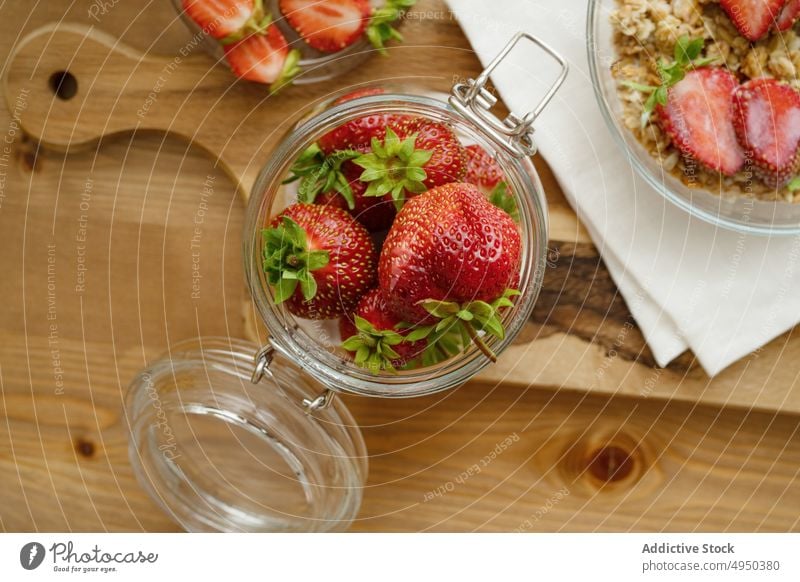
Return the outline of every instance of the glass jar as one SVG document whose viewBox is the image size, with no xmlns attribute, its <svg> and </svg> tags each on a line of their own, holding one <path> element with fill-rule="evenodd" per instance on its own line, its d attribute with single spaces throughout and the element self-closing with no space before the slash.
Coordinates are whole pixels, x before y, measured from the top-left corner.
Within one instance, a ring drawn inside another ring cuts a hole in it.
<svg viewBox="0 0 800 582">
<path fill-rule="evenodd" d="M 546 262 L 548 234 L 545 196 L 530 157 L 535 152 L 532 123 L 566 77 L 566 63 L 548 47 L 527 34 L 519 33 L 478 78 L 455 86 L 449 98 L 394 88 L 343 102 L 335 97 L 313 110 L 281 142 L 256 180 L 246 213 L 242 250 L 249 290 L 269 334 L 262 346 L 226 338 L 202 338 L 180 343 L 135 378 L 125 401 L 131 429 L 130 457 L 137 476 L 150 495 L 186 529 L 194 531 L 324 531 L 345 529 L 357 515 L 367 468 L 366 449 L 354 421 L 336 393 L 346 393 L 387 398 L 421 396 L 461 385 L 490 363 L 490 359 L 472 344 L 462 353 L 440 363 L 418 369 L 380 372 L 359 367 L 339 346 L 338 328 L 328 321 L 301 320 L 276 301 L 262 269 L 262 228 L 294 201 L 295 192 L 284 181 L 294 160 L 322 135 L 346 122 L 375 113 L 403 113 L 449 124 L 462 141 L 481 145 L 499 163 L 518 209 L 522 251 L 518 288 L 520 293 L 501 316 L 506 330 L 504 338 L 485 337 L 486 345 L 498 355 L 512 342 L 530 315 L 540 289 Z M 501 121 L 490 112 L 497 100 L 485 89 L 490 73 L 522 38 L 535 43 L 562 65 L 562 72 L 543 102 L 525 118 L 512 115 Z"/>
<path fill-rule="evenodd" d="M 378 49 L 369 40 L 366 33 L 357 41 L 341 50 L 330 53 L 322 52 L 307 44 L 281 13 L 278 0 L 254 0 L 261 3 L 264 14 L 271 15 L 273 22 L 285 39 L 290 49 L 298 50 L 299 56 L 299 72 L 292 82 L 299 85 L 316 83 L 331 79 L 355 68 L 369 58 Z M 203 28 L 188 15 L 183 7 L 183 0 L 171 0 L 173 6 L 204 50 L 218 61 L 227 63 L 222 43 L 204 32 Z M 396 30 L 401 27 L 404 14 L 402 8 L 398 8 L 394 20 L 389 19 L 386 23 Z M 386 0 L 370 0 L 373 9 L 377 10 L 387 5 Z"/>
</svg>

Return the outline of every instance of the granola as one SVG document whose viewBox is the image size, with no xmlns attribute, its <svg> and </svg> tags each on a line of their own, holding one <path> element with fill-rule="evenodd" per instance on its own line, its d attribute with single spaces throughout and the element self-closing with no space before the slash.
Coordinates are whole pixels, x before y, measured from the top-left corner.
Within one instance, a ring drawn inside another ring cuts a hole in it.
<svg viewBox="0 0 800 582">
<path fill-rule="evenodd" d="M 800 202 L 800 191 L 792 191 L 786 186 L 776 189 L 755 178 L 752 171 L 745 169 L 730 177 L 708 170 L 691 160 L 685 159 L 653 120 L 642 127 L 641 120 L 643 103 L 648 96 L 626 85 L 622 81 L 656 85 L 660 82 L 656 64 L 659 58 L 670 60 L 679 37 L 703 38 L 705 42 L 703 56 L 718 58 L 713 65 L 725 67 L 744 81 L 762 77 L 777 78 L 800 90 L 800 38 L 793 29 L 782 32 L 773 31 L 765 38 L 753 44 L 742 37 L 716 0 L 617 0 L 617 9 L 611 16 L 618 59 L 610 70 L 616 80 L 623 111 L 622 123 L 662 165 L 688 185 L 732 196 L 745 196 L 767 201 Z"/>
</svg>

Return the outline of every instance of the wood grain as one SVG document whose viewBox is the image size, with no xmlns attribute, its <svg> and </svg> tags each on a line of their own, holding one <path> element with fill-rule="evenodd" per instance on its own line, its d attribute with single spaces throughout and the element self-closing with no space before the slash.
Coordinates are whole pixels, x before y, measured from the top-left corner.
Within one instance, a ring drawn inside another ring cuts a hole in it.
<svg viewBox="0 0 800 582">
<path fill-rule="evenodd" d="M 5 276 L 0 278 L 4 308 L 0 312 L 0 527 L 6 531 L 172 530 L 176 528 L 135 483 L 127 458 L 127 427 L 121 406 L 126 386 L 139 369 L 174 341 L 198 335 L 244 335 L 246 316 L 239 247 L 243 205 L 236 194 L 248 166 L 258 167 L 284 125 L 299 109 L 341 87 L 393 76 L 422 79 L 437 89 L 447 90 L 453 74 L 430 70 L 431 51 L 461 75 L 474 75 L 480 68 L 454 21 L 446 17 L 408 21 L 408 44 L 387 60 L 375 59 L 335 82 L 295 88 L 268 102 L 260 88 L 236 82 L 202 53 L 188 57 L 165 85 L 147 116 L 165 115 L 173 97 L 188 107 L 175 121 L 184 132 L 132 131 L 121 122 L 113 136 L 65 155 L 75 123 L 60 125 L 61 148 L 41 148 L 17 129 L 11 113 L 23 87 L 31 87 L 24 109 L 16 112 L 26 124 L 38 116 L 45 132 L 50 107 L 59 105 L 51 93 L 35 93 L 55 70 L 43 64 L 71 67 L 73 54 L 61 46 L 56 64 L 48 47 L 27 63 L 37 73 L 25 78 L 14 60 L 3 59 L 10 109 L 0 107 L 0 133 L 11 138 L 10 154 L 0 158 L 0 247 Z M 685 357 L 666 370 L 657 369 L 597 253 L 541 161 L 537 160 L 550 201 L 553 261 L 536 314 L 521 340 L 477 381 L 446 394 L 403 402 L 347 398 L 365 434 L 372 465 L 362 513 L 354 529 L 370 531 L 464 530 L 798 530 L 798 473 L 798 342 L 790 333 L 711 382 Z M 2 9 L 0 53 L 4 58 L 23 37 L 54 21 L 89 24 L 157 62 L 149 81 L 191 38 L 162 2 L 118 3 L 97 23 L 87 17 L 91 2 L 54 0 L 30 10 Z M 226 95 L 213 112 L 234 108 L 251 121 L 235 131 L 202 118 L 179 76 L 207 75 L 206 103 Z M 102 70 L 89 54 L 80 66 L 78 113 L 125 121 L 126 112 L 81 93 Z M 193 298 L 195 221 L 210 183 L 200 236 L 200 295 Z M 86 214 L 86 288 L 78 292 L 79 234 Z M 117 94 L 146 99 L 153 86 L 116 88 Z M 518 438 L 484 467 L 480 463 L 503 440 L 515 433 Z M 55 346 L 49 318 L 51 282 L 55 291 Z M 441 2 L 422 0 L 421 9 L 444 12 Z M 48 273 L 50 245 L 54 245 L 54 273 Z M 460 478 L 477 463 L 481 470 Z"/>
<path fill-rule="evenodd" d="M 174 135 L 207 151 L 232 178 L 245 198 L 256 176 L 276 141 L 290 128 L 305 105 L 312 104 L 338 85 L 292 87 L 277 97 L 269 95 L 264 88 L 235 80 L 222 64 L 210 62 L 208 56 L 185 54 L 198 43 L 194 36 L 184 43 L 173 57 L 158 56 L 130 47 L 106 32 L 76 24 L 62 23 L 39 28 L 20 41 L 8 66 L 5 97 L 10 105 L 23 93 L 28 103 L 19 120 L 25 131 L 48 148 L 64 151 L 97 147 L 101 141 L 154 131 Z M 550 200 L 552 262 L 534 318 L 523 336 L 525 347 L 505 356 L 504 363 L 486 376 L 525 386 L 533 382 L 583 391 L 635 394 L 646 388 L 651 397 L 677 398 L 710 403 L 800 412 L 800 392 L 794 382 L 798 367 L 786 368 L 787 354 L 800 355 L 800 344 L 789 334 L 710 381 L 687 352 L 665 370 L 658 370 L 650 351 L 596 251 L 561 194 L 557 184 L 543 162 L 537 161 Z M 391 72 L 397 80 L 421 79 L 437 89 L 446 90 L 453 77 L 423 75 L 419 46 L 434 60 L 448 63 L 463 76 L 475 76 L 480 68 L 451 19 L 434 30 L 423 21 L 411 21 L 417 44 L 396 49 Z M 78 94 L 65 101 L 54 95 L 50 85 L 53 72 L 68 70 L 78 79 Z M 374 59 L 347 77 L 345 86 L 385 78 L 384 59 Z"/>
</svg>

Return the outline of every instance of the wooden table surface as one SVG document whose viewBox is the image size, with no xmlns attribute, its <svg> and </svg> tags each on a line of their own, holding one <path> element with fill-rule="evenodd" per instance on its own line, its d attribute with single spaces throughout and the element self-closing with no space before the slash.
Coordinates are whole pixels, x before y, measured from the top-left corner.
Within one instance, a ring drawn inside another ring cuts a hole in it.
<svg viewBox="0 0 800 582">
<path fill-rule="evenodd" d="M 139 489 L 127 460 L 127 430 L 121 408 L 126 386 L 140 368 L 174 341 L 198 335 L 244 336 L 247 332 L 239 246 L 243 209 L 237 190 L 250 181 L 275 132 L 301 107 L 343 86 L 392 77 L 424 79 L 430 87 L 446 91 L 455 76 L 474 76 L 481 67 L 441 1 L 421 0 L 419 17 L 406 23 L 407 45 L 334 81 L 290 90 L 266 102 L 258 87 L 231 83 L 224 70 L 200 54 L 183 71 L 203 66 L 208 74 L 208 98 L 218 103 L 215 123 L 203 123 L 196 110 L 183 110 L 171 133 L 136 130 L 64 154 L 55 142 L 41 148 L 19 126 L 42 139 L 78 127 L 59 122 L 58 101 L 38 93 L 58 58 L 81 67 L 71 53 L 51 46 L 4 62 L 7 105 L 0 112 L 0 203 L 1 293 L 5 300 L 0 319 L 0 526 L 4 530 L 171 530 L 177 528 Z M 550 204 L 553 260 L 535 316 L 515 346 L 479 379 L 447 394 L 402 401 L 346 398 L 363 430 L 371 457 L 369 482 L 356 531 L 456 530 L 797 530 L 800 519 L 800 388 L 800 343 L 791 332 L 709 381 L 687 353 L 665 370 L 657 368 L 589 239 L 565 201 L 542 159 L 537 160 Z M 53 0 L 23 8 L 2 8 L 0 53 L 6 58 L 26 35 L 49 23 L 78 23 L 123 41 L 160 63 L 171 61 L 191 36 L 164 1 L 105 3 L 109 10 L 90 19 L 90 1 Z M 204 187 L 213 191 L 203 212 L 201 297 L 191 300 L 192 266 L 190 243 Z M 92 81 L 79 76 L 79 93 L 94 122 L 124 118 L 80 93 Z M 460 477 L 509 436 L 514 444 L 466 479 Z M 252 121 L 234 132 L 219 121 L 243 110 Z M 153 86 L 122 90 L 143 102 Z M 168 83 L 159 106 L 165 116 L 170 90 Z"/>
</svg>

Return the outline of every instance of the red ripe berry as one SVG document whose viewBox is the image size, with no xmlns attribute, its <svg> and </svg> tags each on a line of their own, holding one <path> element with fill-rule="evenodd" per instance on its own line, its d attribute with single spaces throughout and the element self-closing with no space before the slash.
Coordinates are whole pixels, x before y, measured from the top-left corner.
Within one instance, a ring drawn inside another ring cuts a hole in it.
<svg viewBox="0 0 800 582">
<path fill-rule="evenodd" d="M 394 127 L 410 117 L 397 114 L 373 114 L 347 122 L 319 138 L 318 145 L 325 154 L 330 154 L 336 151 L 345 150 L 366 151 L 369 147 L 373 138 L 383 138 L 386 133 L 387 127 Z"/>
<path fill-rule="evenodd" d="M 365 87 L 347 93 L 336 99 L 333 103 L 333 105 L 337 105 L 356 99 L 369 96 L 379 95 L 385 93 L 384 89 L 380 87 Z"/>
<path fill-rule="evenodd" d="M 800 93 L 788 85 L 771 78 L 763 78 L 749 81 L 738 88 L 733 95 L 734 125 L 739 141 L 756 167 L 759 175 L 765 182 L 775 187 L 782 186 L 796 174 L 800 166 Z"/>
<path fill-rule="evenodd" d="M 372 10 L 369 0 L 280 0 L 279 7 L 288 22 L 306 42 L 310 46 L 322 52 L 328 53 L 337 52 L 351 45 L 361 38 L 366 29 Z"/>
<path fill-rule="evenodd" d="M 745 161 L 744 154 L 738 142 L 733 124 L 734 116 L 731 95 L 738 85 L 737 79 L 728 71 L 714 68 L 700 68 L 688 71 L 683 79 L 668 90 L 666 105 L 657 106 L 658 118 L 663 130 L 669 135 L 672 141 L 683 154 L 696 160 L 704 166 L 727 175 L 733 175 L 741 169 Z"/>
<path fill-rule="evenodd" d="M 800 0 L 789 0 L 780 12 L 775 26 L 777 30 L 784 31 L 791 28 L 800 16 Z"/>
<path fill-rule="evenodd" d="M 782 10 L 787 0 L 720 0 L 720 5 L 729 16 L 741 35 L 752 42 L 757 41 L 767 34 L 769 30 L 779 17 Z"/>
<path fill-rule="evenodd" d="M 504 332 L 497 318 L 498 309 L 509 305 L 510 289 L 518 283 L 521 254 L 521 237 L 515 224 L 508 214 L 490 203 L 474 185 L 463 183 L 452 183 L 428 191 L 409 200 L 398 214 L 384 243 L 379 260 L 378 279 L 388 307 L 395 316 L 410 324 L 425 324 L 437 319 L 455 317 L 454 323 L 475 321 L 483 329 L 502 338 Z M 469 335 L 475 341 L 474 333 Z"/>
<path fill-rule="evenodd" d="M 264 229 L 263 266 L 268 282 L 272 286 L 276 303 L 286 302 L 289 311 L 297 316 L 309 319 L 332 319 L 351 311 L 362 294 L 374 286 L 376 275 L 376 252 L 368 232 L 345 211 L 328 206 L 301 204 L 293 204 L 272 220 L 270 228 Z"/>
<path fill-rule="evenodd" d="M 362 296 L 354 312 L 341 318 L 339 325 L 343 348 L 353 353 L 356 363 L 373 371 L 390 370 L 401 368 L 422 354 L 427 344 L 426 340 L 408 342 L 404 340 L 405 331 L 396 329 L 400 320 L 389 311 L 379 288 L 375 288 Z"/>
<path fill-rule="evenodd" d="M 501 168 L 494 158 L 483 148 L 478 144 L 466 146 L 467 160 L 467 168 L 465 180 L 470 183 L 484 188 L 490 191 L 496 187 L 499 183 L 505 179 Z"/>
<path fill-rule="evenodd" d="M 367 189 L 367 184 L 359 180 L 361 169 L 350 161 L 346 161 L 342 165 L 341 170 L 352 191 L 354 203 L 354 207 L 350 210 L 347 200 L 341 193 L 334 189 L 324 192 L 317 196 L 314 204 L 329 204 L 349 211 L 351 215 L 371 232 L 378 232 L 388 230 L 396 216 L 396 210 L 391 201 L 380 198 L 368 197 L 364 195 Z"/>
<path fill-rule="evenodd" d="M 265 31 L 253 33 L 234 43 L 224 45 L 225 56 L 233 72 L 240 78 L 250 81 L 272 85 L 276 90 L 289 82 L 299 71 L 299 64 L 300 55 L 297 50 L 290 50 L 285 38 L 275 25 L 271 23 Z"/>
<path fill-rule="evenodd" d="M 413 118 L 387 128 L 384 139 L 372 138 L 369 152 L 353 161 L 364 169 L 360 179 L 370 184 L 365 195 L 379 197 L 390 196 L 399 210 L 406 199 L 432 188 L 464 179 L 467 168 L 467 153 L 449 126 L 423 118 Z"/>
<path fill-rule="evenodd" d="M 255 8 L 254 0 L 182 0 L 182 5 L 187 15 L 207 34 L 217 39 L 222 39 L 235 33 L 244 27 L 253 14 Z"/>
</svg>

